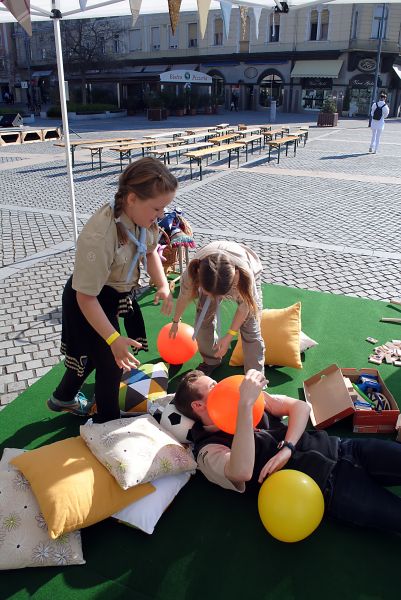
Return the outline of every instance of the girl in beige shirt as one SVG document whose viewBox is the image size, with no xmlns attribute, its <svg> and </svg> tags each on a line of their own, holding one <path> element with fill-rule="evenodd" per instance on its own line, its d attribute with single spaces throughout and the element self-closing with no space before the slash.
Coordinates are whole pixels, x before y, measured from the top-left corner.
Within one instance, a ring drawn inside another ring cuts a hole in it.
<svg viewBox="0 0 401 600">
<path fill-rule="evenodd" d="M 118 189 L 113 203 L 104 205 L 89 219 L 78 238 L 74 271 L 64 288 L 62 306 L 62 352 L 65 356 L 66 371 L 60 383 L 47 403 L 50 409 L 58 412 L 67 411 L 84 417 L 94 410 L 94 400 L 87 400 L 79 390 L 91 371 L 96 370 L 95 383 L 96 413 L 93 420 L 101 422 L 119 418 L 119 388 L 123 369 L 129 370 L 140 363 L 133 355 L 141 348 L 147 350 L 146 334 L 141 311 L 134 297 L 140 274 L 140 264 L 146 269 L 157 288 L 155 303 L 162 300 L 162 313 L 170 314 L 173 304 L 168 284 L 157 249 L 158 236 L 157 217 L 163 216 L 165 207 L 173 200 L 177 186 L 177 180 L 160 161 L 150 158 L 144 158 L 130 164 L 120 176 Z M 120 335 L 119 317 L 123 317 L 128 337 Z"/>
</svg>

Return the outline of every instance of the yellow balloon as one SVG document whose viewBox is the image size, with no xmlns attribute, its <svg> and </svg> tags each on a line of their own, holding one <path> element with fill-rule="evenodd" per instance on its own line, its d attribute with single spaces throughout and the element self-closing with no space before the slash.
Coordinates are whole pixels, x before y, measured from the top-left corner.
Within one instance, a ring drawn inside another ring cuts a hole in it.
<svg viewBox="0 0 401 600">
<path fill-rule="evenodd" d="M 299 471 L 287 469 L 276 472 L 268 477 L 261 486 L 258 497 L 258 508 L 260 517 L 264 526 L 272 536 L 283 542 L 297 542 L 307 537 L 317 528 L 321 521 L 324 513 L 324 502 L 323 495 L 319 487 L 311 477 Z"/>
</svg>

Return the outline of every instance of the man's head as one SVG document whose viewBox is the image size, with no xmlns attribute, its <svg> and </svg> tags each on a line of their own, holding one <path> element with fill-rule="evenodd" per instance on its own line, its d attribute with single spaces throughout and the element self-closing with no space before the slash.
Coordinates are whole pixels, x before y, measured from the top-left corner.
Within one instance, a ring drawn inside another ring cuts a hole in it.
<svg viewBox="0 0 401 600">
<path fill-rule="evenodd" d="M 387 100 L 387 96 L 385 92 L 381 92 L 380 95 L 380 100 L 386 102 Z"/>
<path fill-rule="evenodd" d="M 207 413 L 206 404 L 207 398 L 212 388 L 216 386 L 216 381 L 205 375 L 202 371 L 194 370 L 186 374 L 182 379 L 177 389 L 174 400 L 174 404 L 179 412 L 188 417 L 197 421 L 208 422 L 209 420 Z"/>
</svg>

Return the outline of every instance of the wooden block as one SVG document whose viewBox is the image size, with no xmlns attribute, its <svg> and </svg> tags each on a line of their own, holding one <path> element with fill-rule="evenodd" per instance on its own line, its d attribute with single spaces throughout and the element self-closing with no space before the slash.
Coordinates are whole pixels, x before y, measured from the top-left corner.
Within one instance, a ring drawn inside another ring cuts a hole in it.
<svg viewBox="0 0 401 600">
<path fill-rule="evenodd" d="M 371 364 L 372 363 L 379 365 L 382 364 L 382 359 L 377 357 L 373 355 L 371 355 L 368 360 Z"/>
</svg>

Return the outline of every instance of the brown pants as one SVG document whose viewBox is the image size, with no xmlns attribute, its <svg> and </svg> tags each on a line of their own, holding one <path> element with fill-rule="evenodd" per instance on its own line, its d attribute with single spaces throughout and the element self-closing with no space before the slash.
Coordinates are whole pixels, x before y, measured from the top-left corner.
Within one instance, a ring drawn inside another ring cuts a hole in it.
<svg viewBox="0 0 401 600">
<path fill-rule="evenodd" d="M 260 323 L 260 315 L 256 316 L 250 315 L 244 322 L 240 328 L 244 359 L 244 370 L 245 374 L 249 369 L 255 369 L 263 373 L 264 371 L 265 345 L 261 334 Z M 215 350 L 214 346 L 217 340 L 215 306 L 216 305 L 212 302 L 206 314 L 197 336 L 198 348 L 204 362 L 211 365 L 220 365 L 221 359 L 214 356 Z M 198 302 L 196 319 L 198 319 L 207 295 L 201 294 Z M 255 298 L 259 306 L 261 303 L 259 299 Z M 221 335 L 224 335 L 222 331 Z"/>
</svg>

